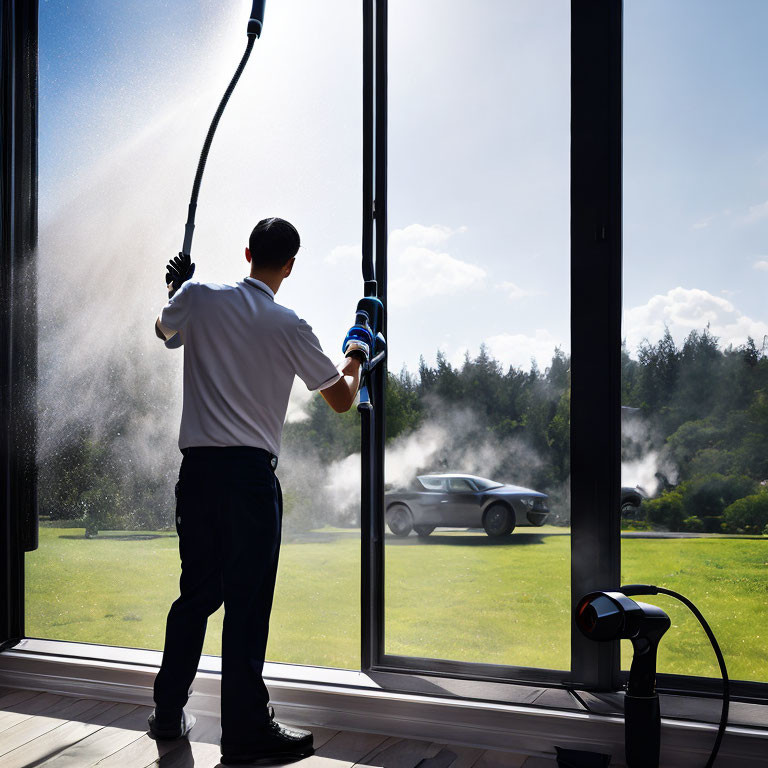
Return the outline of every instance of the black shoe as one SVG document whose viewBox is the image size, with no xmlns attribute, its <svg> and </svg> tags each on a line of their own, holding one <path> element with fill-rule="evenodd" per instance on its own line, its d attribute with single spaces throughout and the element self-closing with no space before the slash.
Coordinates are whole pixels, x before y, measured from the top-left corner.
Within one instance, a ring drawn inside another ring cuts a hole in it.
<svg viewBox="0 0 768 768">
<path fill-rule="evenodd" d="M 149 730 L 156 739 L 177 739 L 186 735 L 192 728 L 196 722 L 195 716 L 183 710 L 179 715 L 170 716 L 162 715 L 158 717 L 154 709 L 148 718 Z"/>
<path fill-rule="evenodd" d="M 250 745 L 221 745 L 222 751 L 221 763 L 225 765 L 245 763 L 298 760 L 313 754 L 313 736 L 311 732 L 297 728 L 284 726 L 274 720 L 274 710 L 270 705 L 269 709 L 270 721 L 268 725 L 254 730 L 249 738 Z"/>
</svg>

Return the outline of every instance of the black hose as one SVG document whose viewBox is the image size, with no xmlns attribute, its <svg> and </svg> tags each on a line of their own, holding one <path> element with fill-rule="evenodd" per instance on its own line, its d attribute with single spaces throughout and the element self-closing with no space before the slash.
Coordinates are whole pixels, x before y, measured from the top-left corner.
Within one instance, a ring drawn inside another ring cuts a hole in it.
<svg viewBox="0 0 768 768">
<path fill-rule="evenodd" d="M 688 598 L 675 591 L 653 585 L 641 585 L 627 585 L 620 587 L 620 591 L 627 596 L 638 595 L 664 594 L 675 598 L 687 606 L 696 617 L 704 630 L 715 652 L 723 682 L 722 708 L 718 730 L 715 742 L 705 768 L 712 768 L 717 755 L 726 729 L 729 711 L 730 693 L 730 683 L 724 658 L 713 632 L 702 614 Z"/>
<path fill-rule="evenodd" d="M 247 46 L 239 64 L 219 104 L 209 128 L 201 151 L 193 184 L 191 197 L 188 210 L 188 217 L 185 227 L 184 243 L 182 249 L 183 254 L 190 256 L 197 203 L 202 178 L 211 144 L 220 119 L 229 100 L 246 65 L 257 37 L 256 33 L 249 32 Z"/>
</svg>

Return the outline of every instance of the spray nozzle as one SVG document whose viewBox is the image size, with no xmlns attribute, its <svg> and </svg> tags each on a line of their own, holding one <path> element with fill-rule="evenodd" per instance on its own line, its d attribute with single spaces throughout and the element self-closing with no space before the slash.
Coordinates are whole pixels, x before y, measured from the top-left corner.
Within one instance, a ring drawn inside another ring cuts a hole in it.
<svg viewBox="0 0 768 768">
<path fill-rule="evenodd" d="M 655 692 L 656 655 L 659 642 L 671 625 L 668 615 L 658 607 L 635 601 L 626 596 L 623 592 L 594 592 L 583 597 L 577 606 L 575 619 L 577 627 L 588 638 L 597 641 L 608 641 L 618 639 L 630 639 L 633 645 L 634 655 L 628 685 L 628 693 L 639 696 L 652 696 Z M 637 588 L 640 594 L 649 594 L 647 585 L 629 585 Z"/>
<path fill-rule="evenodd" d="M 634 651 L 624 703 L 626 764 L 632 768 L 659 766 L 661 724 L 658 694 L 655 687 L 657 651 L 661 639 L 671 625 L 668 615 L 656 606 L 634 601 L 623 592 L 595 592 L 585 595 L 577 605 L 575 619 L 578 628 L 587 638 L 598 641 L 608 641 L 622 638 L 631 640 Z M 628 589 L 636 589 L 639 594 L 655 594 L 648 585 L 629 585 Z"/>
</svg>

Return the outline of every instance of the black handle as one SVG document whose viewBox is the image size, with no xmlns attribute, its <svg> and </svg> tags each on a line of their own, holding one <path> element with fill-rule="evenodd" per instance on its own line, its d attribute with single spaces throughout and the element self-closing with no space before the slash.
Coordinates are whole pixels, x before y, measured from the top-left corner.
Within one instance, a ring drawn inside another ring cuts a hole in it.
<svg viewBox="0 0 768 768">
<path fill-rule="evenodd" d="M 258 38 L 261 34 L 263 28 L 263 24 L 265 9 L 265 0 L 254 0 L 248 24 L 247 33 L 249 35 L 253 35 Z"/>
<path fill-rule="evenodd" d="M 625 724 L 625 747 L 626 763 L 628 768 L 658 768 L 660 756 L 660 743 L 661 727 L 659 701 L 658 695 L 643 697 L 626 695 L 624 702 Z"/>
</svg>

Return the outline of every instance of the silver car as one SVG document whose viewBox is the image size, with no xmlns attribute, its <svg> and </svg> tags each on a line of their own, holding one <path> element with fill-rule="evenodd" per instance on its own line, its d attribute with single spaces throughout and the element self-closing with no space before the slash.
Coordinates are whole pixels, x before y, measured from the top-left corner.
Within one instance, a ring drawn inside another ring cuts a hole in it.
<svg viewBox="0 0 768 768">
<path fill-rule="evenodd" d="M 405 537 L 413 530 L 420 536 L 428 536 L 438 527 L 450 527 L 483 528 L 490 537 L 502 537 L 510 534 L 517 526 L 542 526 L 549 515 L 547 495 L 524 487 L 500 483 L 484 478 L 467 474 L 424 474 L 416 477 L 411 488 L 387 493 L 385 497 L 386 523 L 394 536 Z"/>
</svg>

